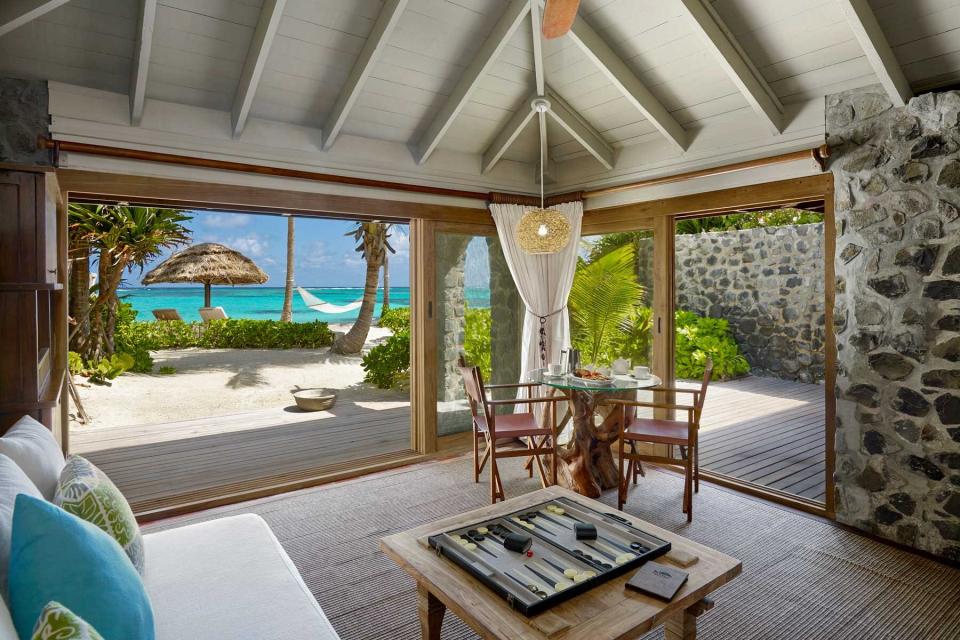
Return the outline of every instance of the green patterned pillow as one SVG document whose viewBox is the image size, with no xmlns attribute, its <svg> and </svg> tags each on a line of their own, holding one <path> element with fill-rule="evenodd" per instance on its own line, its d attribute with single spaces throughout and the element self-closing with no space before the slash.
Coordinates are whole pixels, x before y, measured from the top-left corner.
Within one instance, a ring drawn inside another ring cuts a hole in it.
<svg viewBox="0 0 960 640">
<path fill-rule="evenodd" d="M 140 574 L 144 575 L 144 550 L 141 532 L 130 507 L 123 495 L 104 473 L 89 461 L 77 455 L 70 455 L 61 474 L 54 501 L 57 506 L 74 515 L 101 528 L 120 544 Z"/>
<path fill-rule="evenodd" d="M 50 602 L 42 611 L 31 636 L 31 640 L 103 640 L 102 636 L 95 631 L 90 625 L 64 606 L 56 602 Z"/>
</svg>

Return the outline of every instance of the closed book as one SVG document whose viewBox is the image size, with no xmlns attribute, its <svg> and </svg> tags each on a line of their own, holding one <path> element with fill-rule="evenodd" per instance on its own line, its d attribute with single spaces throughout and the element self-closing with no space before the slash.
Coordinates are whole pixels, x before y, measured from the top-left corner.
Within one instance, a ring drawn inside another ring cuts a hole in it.
<svg viewBox="0 0 960 640">
<path fill-rule="evenodd" d="M 654 562 L 648 561 L 636 572 L 626 584 L 626 587 L 669 602 L 686 581 L 688 577 L 688 573 L 676 568 Z"/>
</svg>

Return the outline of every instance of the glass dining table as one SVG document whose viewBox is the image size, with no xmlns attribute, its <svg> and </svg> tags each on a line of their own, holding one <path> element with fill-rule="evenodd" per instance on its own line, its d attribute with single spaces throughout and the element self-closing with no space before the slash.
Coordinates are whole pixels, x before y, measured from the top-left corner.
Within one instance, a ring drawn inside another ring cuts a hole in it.
<svg viewBox="0 0 960 640">
<path fill-rule="evenodd" d="M 525 382 L 537 383 L 566 395 L 569 401 L 572 426 L 572 437 L 558 448 L 559 463 L 557 476 L 560 484 L 591 498 L 598 498 L 603 490 L 618 487 L 618 469 L 610 445 L 618 439 L 620 424 L 620 411 L 612 406 L 598 425 L 595 418 L 597 411 L 611 399 L 635 400 L 638 390 L 655 388 L 661 385 L 661 379 L 652 375 L 647 378 L 636 378 L 631 375 L 612 375 L 607 381 L 586 380 L 567 374 L 556 376 L 550 376 L 544 368 L 526 373 Z"/>
</svg>

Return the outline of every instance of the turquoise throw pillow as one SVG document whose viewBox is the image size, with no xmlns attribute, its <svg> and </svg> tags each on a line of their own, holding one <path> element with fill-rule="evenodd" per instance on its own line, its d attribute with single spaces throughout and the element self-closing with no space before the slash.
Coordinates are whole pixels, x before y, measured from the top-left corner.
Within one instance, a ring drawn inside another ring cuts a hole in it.
<svg viewBox="0 0 960 640">
<path fill-rule="evenodd" d="M 17 496 L 14 509 L 9 574 L 9 597 L 14 624 L 21 638 L 30 638 L 34 626 L 47 604 L 53 601 L 59 602 L 88 623 L 108 640 L 155 640 L 152 609 L 144 586 L 138 573 L 119 544 L 101 529 L 47 502 L 21 494 Z"/>
</svg>

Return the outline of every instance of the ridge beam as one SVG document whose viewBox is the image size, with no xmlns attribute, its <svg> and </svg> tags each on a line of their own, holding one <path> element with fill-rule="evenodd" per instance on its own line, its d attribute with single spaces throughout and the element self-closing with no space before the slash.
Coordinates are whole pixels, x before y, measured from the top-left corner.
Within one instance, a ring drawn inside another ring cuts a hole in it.
<svg viewBox="0 0 960 640">
<path fill-rule="evenodd" d="M 271 46 L 279 27 L 286 0 L 265 0 L 261 9 L 261 13 L 250 44 L 239 82 L 231 112 L 231 133 L 234 138 L 240 137 L 245 127 L 260 80 L 268 58 Z"/>
<path fill-rule="evenodd" d="M 341 91 L 334 106 L 326 120 L 323 129 L 325 136 L 323 143 L 324 151 L 332 148 L 361 92 L 365 83 L 373 68 L 386 46 L 390 36 L 397 26 L 400 16 L 408 4 L 408 0 L 388 0 L 384 4 L 362 50 L 352 69 L 345 85 Z"/>
<path fill-rule="evenodd" d="M 873 69 L 894 105 L 900 107 L 905 106 L 914 95 L 912 90 L 874 13 L 866 0 L 838 0 L 847 21 Z"/>
<path fill-rule="evenodd" d="M 530 11 L 530 0 L 513 0 L 504 12 L 500 19 L 462 74 L 460 80 L 426 131 L 415 144 L 414 151 L 417 163 L 422 164 L 427 161 L 467 102 L 482 77 L 487 73 Z"/>
<path fill-rule="evenodd" d="M 766 123 L 774 135 L 782 133 L 784 108 L 781 102 L 759 71 L 752 63 L 731 32 L 710 4 L 702 0 L 680 0 L 690 20 L 726 73 L 747 100 L 751 107 Z"/>
</svg>

